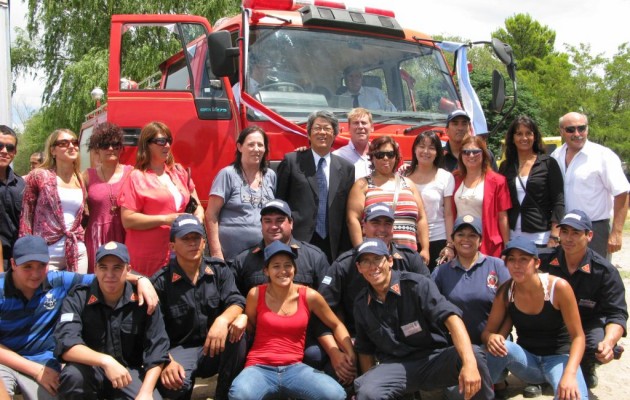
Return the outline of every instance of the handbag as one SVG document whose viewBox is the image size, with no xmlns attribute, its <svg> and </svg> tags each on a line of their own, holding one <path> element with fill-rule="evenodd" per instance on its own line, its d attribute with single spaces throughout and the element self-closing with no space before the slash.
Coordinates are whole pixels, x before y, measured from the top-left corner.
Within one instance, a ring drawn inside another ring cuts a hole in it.
<svg viewBox="0 0 630 400">
<path fill-rule="evenodd" d="M 192 214 L 194 214 L 199 205 L 199 204 L 195 197 L 193 197 L 191 192 L 189 201 L 185 209 L 185 213 Z M 188 187 L 190 187 L 191 177 L 191 171 L 190 167 L 186 169 L 188 176 Z"/>
</svg>

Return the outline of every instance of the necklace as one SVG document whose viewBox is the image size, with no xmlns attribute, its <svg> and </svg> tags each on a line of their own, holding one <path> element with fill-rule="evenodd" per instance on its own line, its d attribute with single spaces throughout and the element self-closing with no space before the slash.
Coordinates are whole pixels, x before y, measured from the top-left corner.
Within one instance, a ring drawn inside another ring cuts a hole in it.
<svg viewBox="0 0 630 400">
<path fill-rule="evenodd" d="M 286 316 L 290 314 L 291 313 L 284 310 L 284 304 L 289 296 L 286 298 L 282 300 L 278 300 L 271 292 L 268 286 L 266 293 L 269 297 L 274 303 L 278 303 L 278 309 L 279 307 L 277 314 L 283 313 L 281 314 L 285 316 Z"/>
<path fill-rule="evenodd" d="M 97 169 L 97 175 L 100 171 L 100 176 L 99 176 L 108 187 L 109 191 L 110 209 L 110 214 L 113 216 L 117 216 L 120 208 L 117 202 L 116 198 L 113 194 L 113 185 L 109 182 L 112 178 L 117 173 L 119 164 L 117 164 L 112 175 L 107 180 L 101 165 Z"/>
<path fill-rule="evenodd" d="M 462 182 L 462 189 L 458 198 L 466 200 L 469 199 L 474 199 L 476 194 L 477 189 L 480 184 L 483 180 L 483 175 L 474 180 L 471 185 L 471 187 L 466 186 L 465 182 L 466 181 Z"/>
</svg>

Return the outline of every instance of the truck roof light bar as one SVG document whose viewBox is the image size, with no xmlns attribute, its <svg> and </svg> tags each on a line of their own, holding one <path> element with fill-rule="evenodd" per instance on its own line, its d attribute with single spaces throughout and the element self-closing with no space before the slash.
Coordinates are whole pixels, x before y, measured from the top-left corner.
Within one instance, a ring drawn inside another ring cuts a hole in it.
<svg viewBox="0 0 630 400">
<path fill-rule="evenodd" d="M 393 11 L 373 7 L 355 6 L 350 6 L 341 1 L 321 0 L 243 0 L 243 8 L 258 9 L 277 10 L 294 11 L 306 6 L 311 6 L 322 7 L 366 14 L 373 14 L 393 18 L 395 18 L 395 14 Z"/>
</svg>

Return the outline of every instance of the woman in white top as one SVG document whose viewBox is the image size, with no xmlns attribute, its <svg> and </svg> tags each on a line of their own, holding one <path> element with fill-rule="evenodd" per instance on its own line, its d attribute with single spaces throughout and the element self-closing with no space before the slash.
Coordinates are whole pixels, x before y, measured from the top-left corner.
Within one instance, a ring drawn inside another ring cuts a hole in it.
<svg viewBox="0 0 630 400">
<path fill-rule="evenodd" d="M 415 185 L 423 200 L 429 228 L 429 245 L 430 259 L 428 267 L 432 272 L 435 267 L 441 251 L 448 245 L 453 248 L 451 242 L 450 246 L 448 240 L 451 236 L 454 222 L 452 199 L 455 183 L 454 179 L 451 173 L 439 167 L 442 162 L 443 154 L 441 141 L 435 131 L 425 131 L 418 135 L 414 141 L 411 166 L 407 176 Z"/>
</svg>

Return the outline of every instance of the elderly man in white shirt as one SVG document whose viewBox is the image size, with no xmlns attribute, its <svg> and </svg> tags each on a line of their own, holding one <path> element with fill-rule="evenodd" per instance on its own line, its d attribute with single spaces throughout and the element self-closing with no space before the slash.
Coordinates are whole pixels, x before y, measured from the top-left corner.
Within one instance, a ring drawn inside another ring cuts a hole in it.
<svg viewBox="0 0 630 400">
<path fill-rule="evenodd" d="M 357 65 L 347 67 L 344 71 L 344 76 L 346 88 L 345 92 L 340 94 L 345 97 L 351 96 L 352 100 L 352 104 L 353 108 L 361 107 L 372 110 L 396 111 L 396 108 L 381 89 L 375 87 L 363 86 L 363 72 Z"/>
<path fill-rule="evenodd" d="M 585 115 L 575 112 L 571 112 L 560 118 L 559 125 L 560 133 L 565 143 L 551 154 L 557 161 L 560 167 L 564 178 L 565 206 L 567 210 L 578 209 L 583 210 L 589 217 L 593 223 L 593 238 L 589 246 L 603 256 L 608 257 L 613 253 L 621 249 L 623 227 L 628 209 L 628 193 L 630 185 L 623 171 L 620 159 L 613 151 L 608 148 L 588 140 L 588 120 Z M 612 229 L 609 223 L 612 216 Z"/>
<path fill-rule="evenodd" d="M 373 132 L 372 115 L 369 110 L 359 107 L 351 110 L 348 114 L 348 120 L 350 136 L 350 142 L 346 145 L 334 151 L 333 154 L 337 155 L 347 160 L 353 164 L 355 168 L 355 181 L 370 174 L 371 172 L 368 154 L 369 146 L 369 135 Z"/>
</svg>

